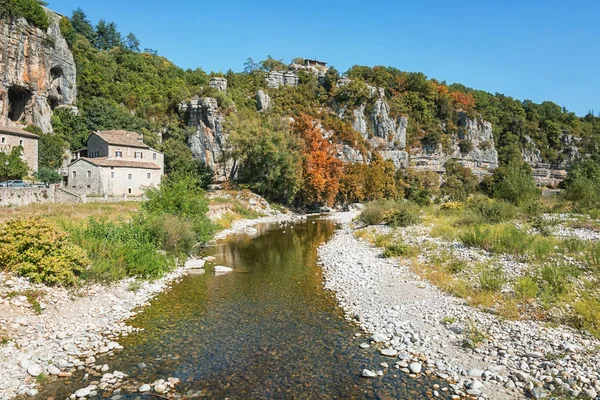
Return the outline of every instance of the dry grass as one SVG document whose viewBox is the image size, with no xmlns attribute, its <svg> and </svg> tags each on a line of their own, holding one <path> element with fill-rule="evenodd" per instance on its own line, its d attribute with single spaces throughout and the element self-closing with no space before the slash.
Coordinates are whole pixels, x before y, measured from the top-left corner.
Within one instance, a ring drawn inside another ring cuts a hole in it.
<svg viewBox="0 0 600 400">
<path fill-rule="evenodd" d="M 95 217 L 96 219 L 119 220 L 127 220 L 136 212 L 140 209 L 141 203 L 137 202 L 121 202 L 117 203 L 97 203 L 75 204 L 33 204 L 22 207 L 0 207 L 0 223 L 18 217 L 44 217 L 58 222 L 62 220 L 67 219 L 73 222 L 81 222 L 86 220 L 90 217 Z"/>
</svg>

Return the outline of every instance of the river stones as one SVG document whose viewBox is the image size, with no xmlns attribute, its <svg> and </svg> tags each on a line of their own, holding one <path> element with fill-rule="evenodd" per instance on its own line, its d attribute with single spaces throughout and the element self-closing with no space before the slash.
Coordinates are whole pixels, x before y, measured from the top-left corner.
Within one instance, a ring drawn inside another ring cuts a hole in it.
<svg viewBox="0 0 600 400">
<path fill-rule="evenodd" d="M 233 271 L 233 269 L 229 267 L 219 265 L 214 267 L 214 272 L 217 274 L 225 274 L 229 273 Z"/>
<path fill-rule="evenodd" d="M 36 377 L 42 374 L 43 370 L 42 369 L 39 365 L 35 364 L 34 365 L 30 365 L 27 369 L 27 373 L 32 376 L 35 377 Z"/>
<path fill-rule="evenodd" d="M 361 376 L 365 378 L 375 378 L 378 376 L 377 373 L 371 370 L 365 369 L 363 369 L 362 374 Z"/>
<path fill-rule="evenodd" d="M 143 384 L 143 385 L 139 387 L 138 391 L 141 393 L 149 392 L 151 390 L 151 386 L 148 384 Z"/>
<path fill-rule="evenodd" d="M 421 363 L 415 362 L 411 363 L 410 362 L 408 369 L 409 367 L 410 372 L 415 373 L 413 374 L 418 374 L 421 372 L 422 368 L 422 367 Z"/>
</svg>

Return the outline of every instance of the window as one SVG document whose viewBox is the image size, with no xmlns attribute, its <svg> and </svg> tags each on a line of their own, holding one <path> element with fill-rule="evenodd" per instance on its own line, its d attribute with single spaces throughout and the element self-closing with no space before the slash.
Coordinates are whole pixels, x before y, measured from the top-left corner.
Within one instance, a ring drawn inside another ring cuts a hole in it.
<svg viewBox="0 0 600 400">
<path fill-rule="evenodd" d="M 92 172 L 93 171 L 89 170 L 87 172 L 87 177 L 90 178 L 91 178 L 92 174 Z"/>
<path fill-rule="evenodd" d="M 6 138 L 4 137 L 1 138 L 1 143 L 4 144 L 6 143 Z"/>
<path fill-rule="evenodd" d="M 147 173 L 147 179 L 151 179 L 151 173 Z"/>
<path fill-rule="evenodd" d="M 153 153 L 153 160 L 156 160 L 157 158 L 157 154 L 155 153 Z"/>
<path fill-rule="evenodd" d="M 23 139 L 20 139 L 19 141 L 19 145 L 22 146 L 23 146 Z"/>
<path fill-rule="evenodd" d="M 137 159 L 142 159 L 143 157 L 143 153 L 141 152 L 135 152 L 134 154 L 134 158 Z"/>
<path fill-rule="evenodd" d="M 75 178 L 76 178 L 76 171 L 72 171 L 72 177 Z"/>
<path fill-rule="evenodd" d="M 115 172 L 113 172 L 115 171 L 111 172 L 111 178 L 114 178 L 115 176 Z"/>
<path fill-rule="evenodd" d="M 116 151 L 116 157 L 118 158 L 122 158 L 122 151 Z"/>
<path fill-rule="evenodd" d="M 128 179 L 131 180 L 132 178 L 132 174 L 128 174 Z"/>
<path fill-rule="evenodd" d="M 132 193 L 132 189 L 130 188 L 128 188 L 128 193 L 131 194 Z"/>
</svg>

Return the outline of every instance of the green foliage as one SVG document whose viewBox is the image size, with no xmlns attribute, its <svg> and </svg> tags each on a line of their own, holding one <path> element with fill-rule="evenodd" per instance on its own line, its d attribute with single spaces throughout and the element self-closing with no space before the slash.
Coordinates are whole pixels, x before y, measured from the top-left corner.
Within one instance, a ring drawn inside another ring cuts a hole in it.
<svg viewBox="0 0 600 400">
<path fill-rule="evenodd" d="M 9 178 L 17 179 L 21 179 L 28 174 L 29 168 L 27 164 L 21 156 L 23 150 L 21 146 L 16 146 L 11 149 L 10 153 L 0 152 L 0 181 Z"/>
<path fill-rule="evenodd" d="M 59 183 L 62 181 L 62 177 L 56 170 L 46 166 L 38 168 L 40 169 L 35 173 L 35 178 L 39 181 L 45 183 L 46 185 Z"/>
<path fill-rule="evenodd" d="M 85 253 L 82 249 L 71 242 L 67 233 L 48 220 L 41 218 L 34 219 L 14 219 L 0 226 L 0 265 L 5 269 L 15 271 L 37 283 L 43 283 L 51 285 L 57 284 L 69 286 L 76 284 L 77 278 L 89 264 Z"/>
<path fill-rule="evenodd" d="M 33 25 L 45 31 L 49 26 L 50 21 L 42 6 L 47 3 L 37 0 L 0 0 L 0 18 L 4 19 L 5 18 L 11 19 L 18 18 L 24 18 Z"/>
<path fill-rule="evenodd" d="M 573 277 L 579 276 L 579 271 L 576 266 L 561 264 L 555 264 L 553 263 L 544 265 L 540 270 L 537 277 L 539 284 L 543 291 L 544 297 L 551 300 L 557 300 L 554 298 L 567 292 L 569 284 Z"/>
<path fill-rule="evenodd" d="M 514 289 L 515 293 L 519 299 L 526 300 L 535 299 L 540 291 L 539 287 L 536 281 L 533 277 L 529 276 L 526 276 L 517 278 L 514 284 Z"/>
<path fill-rule="evenodd" d="M 269 55 L 266 59 L 260 62 L 260 65 L 263 70 L 268 71 L 282 71 L 286 69 L 287 68 L 286 64 L 283 63 L 282 59 L 277 60 L 273 58 L 273 57 Z"/>
<path fill-rule="evenodd" d="M 596 209 L 600 209 L 600 196 L 597 195 L 600 193 L 600 159 L 587 159 L 574 164 L 570 169 L 568 173 L 567 178 L 563 183 L 564 191 L 563 195 L 565 199 L 572 202 L 577 209 L 585 212 Z"/>
<path fill-rule="evenodd" d="M 88 20 L 86 15 L 81 8 L 77 8 L 79 9 L 74 10 L 71 17 L 71 23 L 73 28 L 77 34 L 81 35 L 90 43 L 95 43 L 96 38 L 96 34 L 94 29 L 90 21 Z"/>
<path fill-rule="evenodd" d="M 378 200 L 369 203 L 361 213 L 360 216 L 360 220 L 367 225 L 376 225 L 385 223 L 395 227 L 404 227 L 420 223 L 419 210 L 415 205 L 401 201 L 382 200 Z"/>
<path fill-rule="evenodd" d="M 348 84 L 344 86 L 336 88 L 334 92 L 334 97 L 337 102 L 341 104 L 347 104 L 353 106 L 358 106 L 363 104 L 367 102 L 370 97 L 370 93 L 368 88 L 366 84 L 362 81 L 358 80 L 353 80 Z"/>
<path fill-rule="evenodd" d="M 466 205 L 460 221 L 461 225 L 488 224 L 495 224 L 513 219 L 517 213 L 517 208 L 513 205 L 504 201 L 491 199 L 480 195 L 470 198 Z"/>
<path fill-rule="evenodd" d="M 506 281 L 506 278 L 504 272 L 501 267 L 484 266 L 479 274 L 479 285 L 481 289 L 488 291 L 496 292 L 500 290 Z"/>
<path fill-rule="evenodd" d="M 39 167 L 46 167 L 52 169 L 57 169 L 61 167 L 65 156 L 65 143 L 63 139 L 60 135 L 52 134 L 45 134 L 39 134 L 38 147 L 38 163 Z"/>
<path fill-rule="evenodd" d="M 463 201 L 471 194 L 475 193 L 478 187 L 478 179 L 472 174 L 471 170 L 459 164 L 454 160 L 449 160 L 444 166 L 446 173 L 444 178 L 444 182 L 441 187 L 441 193 L 449 199 L 453 201 Z"/>
<path fill-rule="evenodd" d="M 101 50 L 109 50 L 113 48 L 121 45 L 121 34 L 117 31 L 116 24 L 112 22 L 108 22 L 102 19 L 101 18 L 96 27 L 95 41 L 94 43 L 97 48 Z"/>
<path fill-rule="evenodd" d="M 51 120 L 55 136 L 64 138 L 63 140 L 67 141 L 71 150 L 78 150 L 86 147 L 87 141 L 90 131 L 87 126 L 84 118 L 80 115 L 75 114 L 70 108 L 58 108 L 54 110 Z"/>
<path fill-rule="evenodd" d="M 396 257 L 412 257 L 418 254 L 418 250 L 416 247 L 408 245 L 400 240 L 397 240 L 392 243 L 386 246 L 383 253 L 383 257 L 387 258 Z"/>
<path fill-rule="evenodd" d="M 143 278 L 158 278 L 171 269 L 175 263 L 171 257 L 158 251 L 158 247 L 153 243 L 149 233 L 141 223 L 133 222 L 116 224 L 112 222 L 100 221 L 90 218 L 86 227 L 72 227 L 73 240 L 80 246 L 86 250 L 91 259 L 92 267 L 85 273 L 85 278 L 90 279 L 108 281 L 122 279 L 128 276 L 133 276 Z"/>
<path fill-rule="evenodd" d="M 236 181 L 246 185 L 253 190 L 269 198 L 289 205 L 295 198 L 303 183 L 301 144 L 300 140 L 290 132 L 289 122 L 279 117 L 258 115 L 256 112 L 231 114 L 227 119 L 225 125 L 230 133 L 229 138 L 231 149 L 226 157 L 240 167 Z"/>
<path fill-rule="evenodd" d="M 506 165 L 498 167 L 493 174 L 493 184 L 492 193 L 495 198 L 507 201 L 518 206 L 527 206 L 538 200 L 540 196 L 540 191 L 536 186 L 532 173 L 531 167 L 524 163 L 516 161 L 512 161 Z"/>
<path fill-rule="evenodd" d="M 62 16 L 59 22 L 59 26 L 61 34 L 66 41 L 70 48 L 75 40 L 77 33 L 71 22 L 69 18 Z"/>
<path fill-rule="evenodd" d="M 160 217 L 166 215 L 176 216 L 182 221 L 189 223 L 196 236 L 196 241 L 202 243 L 206 243 L 211 237 L 214 230 L 214 226 L 207 217 L 208 205 L 204 192 L 197 181 L 189 177 L 179 177 L 175 179 L 173 178 L 164 179 L 158 187 L 148 189 L 146 193 L 147 200 L 142 204 L 142 208 L 147 215 L 154 218 Z"/>
</svg>

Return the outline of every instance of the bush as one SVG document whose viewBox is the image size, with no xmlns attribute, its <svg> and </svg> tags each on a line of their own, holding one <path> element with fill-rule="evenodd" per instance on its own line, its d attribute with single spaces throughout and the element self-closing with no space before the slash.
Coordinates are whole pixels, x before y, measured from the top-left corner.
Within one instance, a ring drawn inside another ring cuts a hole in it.
<svg viewBox="0 0 600 400">
<path fill-rule="evenodd" d="M 389 225 L 393 227 L 405 227 L 418 224 L 422 221 L 419 216 L 419 209 L 416 207 L 408 203 L 396 203 L 394 208 L 393 208 L 387 212 L 384 218 L 385 222 Z"/>
<path fill-rule="evenodd" d="M 565 199 L 571 201 L 578 210 L 586 212 L 596 209 L 600 209 L 600 196 L 597 195 L 600 191 L 600 161 L 588 159 L 575 164 L 569 169 L 567 178 L 563 183 L 564 191 L 563 195 Z"/>
<path fill-rule="evenodd" d="M 69 240 L 69 235 L 51 222 L 43 218 L 34 219 L 17 219 L 9 221 L 0 228 L 0 264 L 3 268 L 17 272 L 21 275 L 30 278 L 34 283 L 57 284 L 68 286 L 76 284 L 78 276 L 83 272 L 89 262 L 84 251 Z"/>
<path fill-rule="evenodd" d="M 394 208 L 396 203 L 394 201 L 386 200 L 379 200 L 368 203 L 360 215 L 360 220 L 364 223 L 368 225 L 378 225 L 384 223 L 387 213 Z"/>
<path fill-rule="evenodd" d="M 536 297 L 539 291 L 539 287 L 534 278 L 527 276 L 518 278 L 515 282 L 514 289 L 516 296 L 521 299 L 526 300 L 532 299 Z"/>
<path fill-rule="evenodd" d="M 502 287 L 506 281 L 504 273 L 501 267 L 492 267 L 486 266 L 481 270 L 479 277 L 479 284 L 482 289 L 488 291 L 499 291 Z"/>
<path fill-rule="evenodd" d="M 150 234 L 139 222 L 118 223 L 98 221 L 91 217 L 86 228 L 73 228 L 73 239 L 88 252 L 92 262 L 92 268 L 86 272 L 85 278 L 104 281 L 117 280 L 132 276 L 143 278 L 158 278 L 173 268 L 174 264 L 172 257 L 159 251 L 158 247 L 154 243 Z"/>
<path fill-rule="evenodd" d="M 493 184 L 492 189 L 493 197 L 498 199 L 503 200 L 518 206 L 526 206 L 537 201 L 541 193 L 537 187 L 533 176 L 531 167 L 524 163 L 514 161 L 495 169 L 493 176 Z"/>
<path fill-rule="evenodd" d="M 571 279 L 572 277 L 576 277 L 579 273 L 576 267 L 560 264 L 547 264 L 539 270 L 538 280 L 545 294 L 550 298 L 566 293 Z"/>
<path fill-rule="evenodd" d="M 166 251 L 173 254 L 185 255 L 190 253 L 196 243 L 196 235 L 190 222 L 174 215 L 163 215 L 149 219 L 146 223 L 146 227 L 152 240 L 157 246 Z"/>
<path fill-rule="evenodd" d="M 415 247 L 408 245 L 401 241 L 396 241 L 386 246 L 382 256 L 386 258 L 397 257 L 411 257 L 417 255 L 418 251 Z"/>
<path fill-rule="evenodd" d="M 473 196 L 467 203 L 466 210 L 469 210 L 475 213 L 482 223 L 495 224 L 513 219 L 517 213 L 515 206 L 506 202 L 492 199 L 482 196 Z"/>
<path fill-rule="evenodd" d="M 208 202 L 199 184 L 191 178 L 187 177 L 180 177 L 176 179 L 164 179 L 158 187 L 149 189 L 146 193 L 148 200 L 142 203 L 142 208 L 149 217 L 154 218 L 166 215 L 176 216 L 182 221 L 189 223 L 196 235 L 196 240 L 201 243 L 205 243 L 211 238 L 215 228 L 206 215 L 208 208 Z"/>
<path fill-rule="evenodd" d="M 17 18 L 22 17 L 32 24 L 45 31 L 49 26 L 49 20 L 42 6 L 41 1 L 37 0 L 0 0 L 0 18 Z"/>
</svg>

